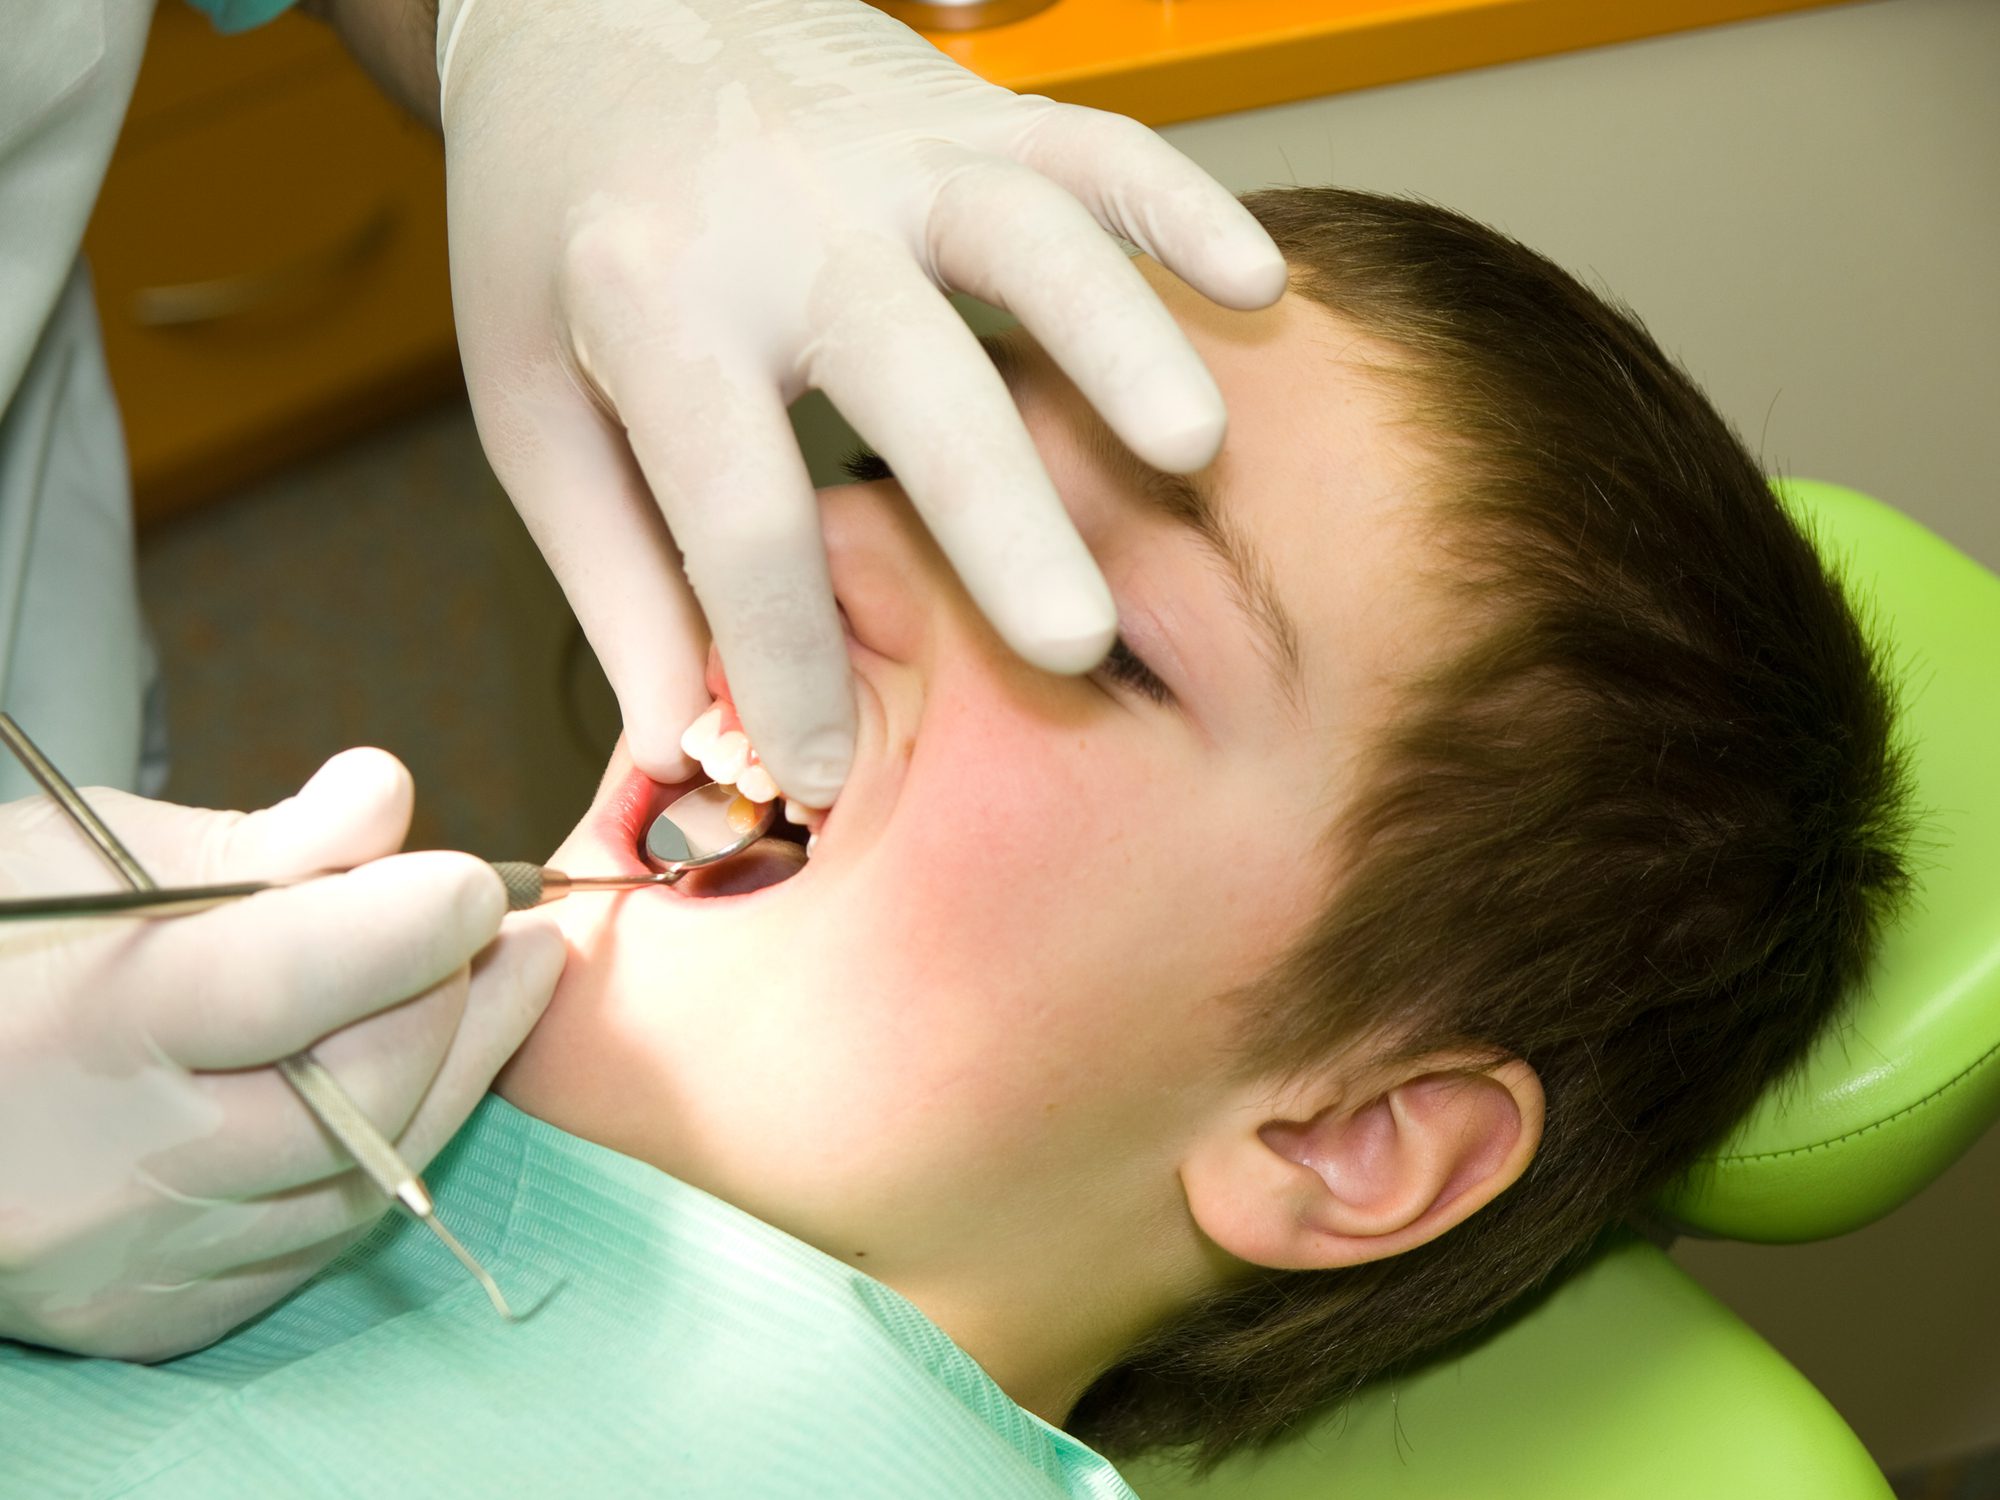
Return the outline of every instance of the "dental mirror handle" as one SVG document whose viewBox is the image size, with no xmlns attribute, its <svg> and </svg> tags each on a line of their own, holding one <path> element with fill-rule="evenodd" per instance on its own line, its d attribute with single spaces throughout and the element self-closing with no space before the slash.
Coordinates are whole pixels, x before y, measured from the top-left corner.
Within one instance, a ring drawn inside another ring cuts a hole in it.
<svg viewBox="0 0 2000 1500">
<path fill-rule="evenodd" d="M 324 871 L 290 880 L 50 896 L 0 901 L 0 921 L 119 916 L 162 917 L 192 913 L 272 889 L 296 884 L 338 871 Z M 683 872 L 573 877 L 564 872 L 529 862 L 489 862 L 504 885 L 510 912 L 525 910 L 583 891 L 613 891 L 676 883 Z"/>
<path fill-rule="evenodd" d="M 558 900 L 577 892 L 612 892 L 656 885 L 671 885 L 677 882 L 685 871 L 677 869 L 662 873 L 650 872 L 626 875 L 573 877 L 560 870 L 528 862 L 491 862 L 506 889 L 509 911 L 526 910 Z"/>
</svg>

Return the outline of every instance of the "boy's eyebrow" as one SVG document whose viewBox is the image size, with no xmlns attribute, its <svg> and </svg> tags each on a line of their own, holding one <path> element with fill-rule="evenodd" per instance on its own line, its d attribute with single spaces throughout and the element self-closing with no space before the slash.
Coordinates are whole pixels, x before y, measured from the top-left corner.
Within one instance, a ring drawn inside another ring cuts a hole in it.
<svg viewBox="0 0 2000 1500">
<path fill-rule="evenodd" d="M 1095 413 L 1085 407 L 1085 427 L 1092 450 L 1114 476 L 1168 518 L 1192 530 L 1224 565 L 1236 604 L 1254 626 L 1259 649 L 1293 708 L 1301 707 L 1302 673 L 1299 629 L 1276 590 L 1267 561 L 1243 532 L 1231 523 L 1204 478 L 1156 470 L 1132 453 Z M 1030 369 L 1015 340 L 1007 333 L 983 336 L 980 341 L 1009 388 L 1017 386 Z"/>
</svg>

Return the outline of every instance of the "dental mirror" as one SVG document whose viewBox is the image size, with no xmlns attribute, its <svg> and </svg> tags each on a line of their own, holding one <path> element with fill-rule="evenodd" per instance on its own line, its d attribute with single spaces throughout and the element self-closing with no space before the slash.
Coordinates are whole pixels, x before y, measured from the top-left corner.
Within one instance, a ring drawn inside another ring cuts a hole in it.
<svg viewBox="0 0 2000 1500">
<path fill-rule="evenodd" d="M 717 863 L 743 851 L 767 832 L 775 818 L 776 803 L 757 803 L 741 796 L 732 785 L 710 782 L 685 793 L 654 819 L 645 838 L 643 852 L 650 862 L 676 877 L 686 870 Z"/>
</svg>

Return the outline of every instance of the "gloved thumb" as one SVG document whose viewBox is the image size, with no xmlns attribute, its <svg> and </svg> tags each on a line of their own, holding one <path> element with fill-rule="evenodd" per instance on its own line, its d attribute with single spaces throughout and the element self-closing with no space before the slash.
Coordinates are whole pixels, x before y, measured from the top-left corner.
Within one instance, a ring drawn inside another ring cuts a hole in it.
<svg viewBox="0 0 2000 1500">
<path fill-rule="evenodd" d="M 396 757 L 380 749 L 357 747 L 333 756 L 308 780 L 300 792 L 270 808 L 249 814 L 228 831 L 217 854 L 216 878 L 269 878 L 354 867 L 399 851 L 408 833 L 415 797 L 411 773 Z"/>
<path fill-rule="evenodd" d="M 160 808 L 166 826 L 147 830 L 159 852 L 150 872 L 162 883 L 195 884 L 235 880 L 280 879 L 356 867 L 398 852 L 408 831 L 414 800 L 412 776 L 398 759 L 384 750 L 358 747 L 328 759 L 298 793 L 266 809 L 241 815 Z M 190 826 L 173 828 L 183 815 Z"/>
<path fill-rule="evenodd" d="M 505 913 L 505 892 L 491 868 L 466 854 L 432 851 L 376 860 L 350 873 L 273 890 L 178 920 L 147 925 L 127 958 L 130 989 L 143 997 L 145 1029 L 157 1051 L 188 1068 L 231 1069 L 260 1065 L 310 1045 L 319 1038 L 428 989 L 461 967 L 492 939 Z"/>
</svg>

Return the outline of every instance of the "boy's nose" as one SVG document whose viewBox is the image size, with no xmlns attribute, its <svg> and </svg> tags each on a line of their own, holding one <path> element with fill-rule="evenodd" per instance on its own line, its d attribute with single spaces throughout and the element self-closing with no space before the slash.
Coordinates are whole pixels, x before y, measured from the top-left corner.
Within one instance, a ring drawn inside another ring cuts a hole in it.
<svg viewBox="0 0 2000 1500">
<path fill-rule="evenodd" d="M 821 518 L 833 589 L 857 640 L 892 661 L 917 664 L 933 655 L 941 632 L 962 627 L 964 614 L 977 615 L 948 562 L 893 480 L 843 486 L 820 492 Z"/>
</svg>

